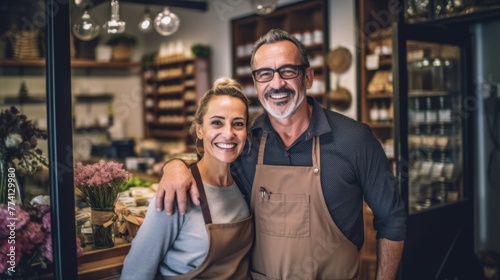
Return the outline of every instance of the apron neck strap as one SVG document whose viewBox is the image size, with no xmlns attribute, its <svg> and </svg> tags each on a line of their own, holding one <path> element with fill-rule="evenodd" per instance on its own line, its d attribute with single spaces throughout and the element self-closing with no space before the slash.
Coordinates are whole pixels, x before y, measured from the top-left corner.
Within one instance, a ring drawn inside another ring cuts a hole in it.
<svg viewBox="0 0 500 280">
<path fill-rule="evenodd" d="M 204 187 L 199 170 L 197 166 L 197 164 L 195 164 L 191 166 L 191 171 L 197 185 L 200 197 L 200 204 L 205 224 L 212 224 L 212 221 L 210 212 L 206 195 Z"/>
<path fill-rule="evenodd" d="M 259 147 L 258 154 L 258 164 L 263 164 L 264 153 L 266 141 L 267 140 L 268 132 L 265 130 L 263 130 Z"/>
<path fill-rule="evenodd" d="M 312 162 L 313 166 L 318 166 L 319 169 L 320 165 L 320 137 L 316 135 L 313 139 L 312 156 Z M 263 163 L 265 146 L 268 134 L 268 131 L 264 130 L 263 131 L 259 147 L 258 154 L 258 164 L 262 165 Z"/>
</svg>

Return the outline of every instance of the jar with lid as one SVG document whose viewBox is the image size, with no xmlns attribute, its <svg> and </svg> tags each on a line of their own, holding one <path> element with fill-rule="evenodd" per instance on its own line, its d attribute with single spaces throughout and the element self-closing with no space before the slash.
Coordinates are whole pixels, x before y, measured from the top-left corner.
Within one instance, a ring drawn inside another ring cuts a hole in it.
<svg viewBox="0 0 500 280">
<path fill-rule="evenodd" d="M 306 29 L 302 35 L 302 41 L 305 46 L 309 46 L 312 45 L 313 41 L 312 33 L 311 31 L 307 29 L 307 31 Z"/>
<path fill-rule="evenodd" d="M 313 31 L 313 43 L 315 44 L 319 44 L 323 43 L 323 31 L 320 29 L 318 28 Z"/>
</svg>

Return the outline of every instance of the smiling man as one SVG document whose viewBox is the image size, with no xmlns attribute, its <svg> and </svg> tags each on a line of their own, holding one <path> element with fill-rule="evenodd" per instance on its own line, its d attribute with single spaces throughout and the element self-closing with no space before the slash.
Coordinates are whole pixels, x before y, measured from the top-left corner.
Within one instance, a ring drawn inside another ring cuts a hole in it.
<svg viewBox="0 0 500 280">
<path fill-rule="evenodd" d="M 374 212 L 374 226 L 377 231 L 378 249 L 377 279 L 394 279 L 398 268 L 406 232 L 405 222 L 406 216 L 399 192 L 383 149 L 366 125 L 324 108 L 312 98 L 306 96 L 306 91 L 312 86 L 314 70 L 310 67 L 305 46 L 291 35 L 281 30 L 272 29 L 255 43 L 251 62 L 254 84 L 260 101 L 267 112 L 257 119 L 251 131 L 251 151 L 243 154 L 232 164 L 232 171 L 250 197 L 256 228 L 251 267 L 253 279 L 356 279 L 358 275 L 359 253 L 364 241 L 363 220 L 363 198 Z M 157 195 L 156 205 L 159 210 L 165 207 L 166 213 L 171 215 L 176 196 L 179 211 L 185 211 L 186 193 L 190 192 L 193 201 L 197 201 L 197 187 L 185 165 L 177 160 L 166 164 Z"/>
</svg>

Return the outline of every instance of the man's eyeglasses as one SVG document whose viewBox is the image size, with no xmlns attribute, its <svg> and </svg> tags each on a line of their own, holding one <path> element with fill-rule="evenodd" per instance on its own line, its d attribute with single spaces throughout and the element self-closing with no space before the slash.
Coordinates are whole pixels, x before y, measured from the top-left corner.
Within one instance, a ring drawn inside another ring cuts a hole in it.
<svg viewBox="0 0 500 280">
<path fill-rule="evenodd" d="M 309 67 L 304 64 L 301 65 L 286 65 L 282 66 L 277 69 L 267 68 L 263 68 L 252 71 L 252 75 L 257 82 L 268 82 L 272 80 L 276 71 L 282 79 L 291 79 L 296 78 L 299 74 L 300 70 L 303 70 Z"/>
</svg>

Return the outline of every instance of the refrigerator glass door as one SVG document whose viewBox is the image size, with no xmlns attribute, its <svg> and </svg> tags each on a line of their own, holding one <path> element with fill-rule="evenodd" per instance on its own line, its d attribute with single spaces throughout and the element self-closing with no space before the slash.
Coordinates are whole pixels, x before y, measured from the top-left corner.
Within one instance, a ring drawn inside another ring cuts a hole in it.
<svg viewBox="0 0 500 280">
<path fill-rule="evenodd" d="M 460 78 L 460 49 L 456 46 L 444 44 L 415 41 L 407 41 L 408 97 L 407 103 L 408 153 L 409 213 L 411 214 L 458 201 L 463 199 L 463 179 L 462 164 L 463 160 L 461 139 L 462 135 L 462 124 L 460 110 L 462 106 L 462 93 L 459 84 Z"/>
<path fill-rule="evenodd" d="M 401 25 L 395 24 L 393 35 L 393 59 L 396 66 L 393 71 L 394 82 L 396 171 L 402 196 L 408 212 L 405 244 L 401 264 L 401 279 L 477 279 L 477 258 L 473 252 L 473 230 L 472 177 L 471 126 L 474 107 L 476 104 L 471 80 L 471 55 L 470 38 L 464 30 L 418 25 Z M 463 267 L 464 263 L 471 264 Z"/>
</svg>

